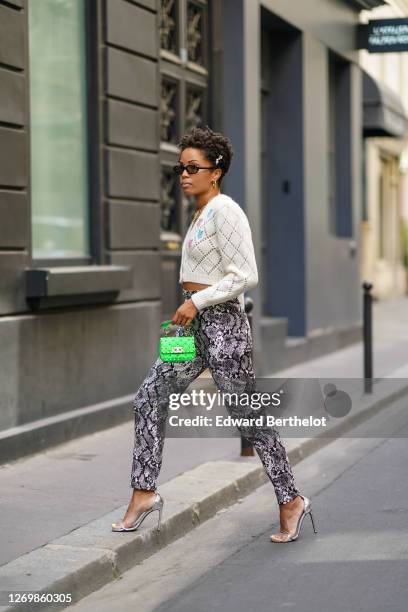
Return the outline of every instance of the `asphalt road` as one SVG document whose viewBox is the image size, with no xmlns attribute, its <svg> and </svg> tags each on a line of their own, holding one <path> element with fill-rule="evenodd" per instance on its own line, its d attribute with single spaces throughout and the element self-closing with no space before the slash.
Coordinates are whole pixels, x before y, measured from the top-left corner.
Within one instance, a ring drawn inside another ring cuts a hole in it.
<svg viewBox="0 0 408 612">
<path fill-rule="evenodd" d="M 299 541 L 286 544 L 272 544 L 268 536 L 277 529 L 277 506 L 270 483 L 231 507 L 222 511 L 189 534 L 143 562 L 116 580 L 69 608 L 70 612 L 103 612 L 114 609 L 119 612 L 137 609 L 146 612 L 206 612 L 218 610 L 233 612 L 296 610 L 303 612 L 405 612 L 408 608 L 408 490 L 406 482 L 406 468 L 408 460 L 408 412 L 404 399 L 394 411 L 396 436 L 387 438 L 369 437 L 370 427 L 378 434 L 389 418 L 388 411 L 384 411 L 355 431 L 357 437 L 337 440 L 295 466 L 296 481 L 304 493 L 311 497 L 318 534 L 314 534 L 309 520 L 305 519 Z"/>
</svg>

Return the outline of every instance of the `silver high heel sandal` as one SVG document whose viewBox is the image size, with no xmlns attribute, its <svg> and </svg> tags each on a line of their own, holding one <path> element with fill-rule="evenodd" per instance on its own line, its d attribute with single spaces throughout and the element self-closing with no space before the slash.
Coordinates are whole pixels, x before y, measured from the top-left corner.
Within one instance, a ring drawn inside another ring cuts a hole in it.
<svg viewBox="0 0 408 612">
<path fill-rule="evenodd" d="M 313 526 L 314 533 L 317 533 L 311 509 L 311 502 L 309 498 L 300 495 L 304 502 L 304 508 L 302 513 L 299 518 L 294 533 L 288 533 L 286 539 L 281 539 L 278 537 L 280 534 L 271 535 L 270 537 L 271 541 L 280 543 L 284 543 L 297 540 L 298 539 L 303 521 L 306 515 L 309 515 Z"/>
<path fill-rule="evenodd" d="M 145 518 L 151 513 L 157 510 L 159 513 L 157 529 L 159 533 L 161 526 L 161 520 L 164 502 L 164 500 L 159 493 L 156 493 L 151 507 L 145 511 L 144 511 L 137 517 L 135 521 L 130 527 L 126 527 L 122 521 L 112 524 L 112 531 L 117 532 L 122 532 L 133 531 L 137 530 Z"/>
</svg>

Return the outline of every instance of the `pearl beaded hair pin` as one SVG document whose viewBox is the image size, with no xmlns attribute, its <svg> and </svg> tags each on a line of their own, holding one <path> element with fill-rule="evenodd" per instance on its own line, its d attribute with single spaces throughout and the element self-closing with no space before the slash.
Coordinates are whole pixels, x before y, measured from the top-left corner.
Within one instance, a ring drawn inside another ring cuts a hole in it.
<svg viewBox="0 0 408 612">
<path fill-rule="evenodd" d="M 215 163 L 216 163 L 217 166 L 219 162 L 223 157 L 223 155 L 219 155 L 216 159 Z"/>
</svg>

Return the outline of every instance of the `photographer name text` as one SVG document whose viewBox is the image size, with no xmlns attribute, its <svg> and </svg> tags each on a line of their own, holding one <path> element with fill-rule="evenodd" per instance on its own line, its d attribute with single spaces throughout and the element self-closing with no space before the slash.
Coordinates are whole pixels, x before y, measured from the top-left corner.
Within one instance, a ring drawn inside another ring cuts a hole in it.
<svg viewBox="0 0 408 612">
<path fill-rule="evenodd" d="M 282 417 L 276 417 L 272 415 L 261 416 L 254 418 L 235 418 L 230 416 L 218 415 L 215 418 L 207 416 L 198 415 L 191 418 L 185 417 L 181 417 L 172 414 L 169 418 L 169 425 L 176 427 L 270 427 L 327 427 L 327 417 L 317 417 L 309 416 L 300 418 L 296 416 Z"/>
</svg>

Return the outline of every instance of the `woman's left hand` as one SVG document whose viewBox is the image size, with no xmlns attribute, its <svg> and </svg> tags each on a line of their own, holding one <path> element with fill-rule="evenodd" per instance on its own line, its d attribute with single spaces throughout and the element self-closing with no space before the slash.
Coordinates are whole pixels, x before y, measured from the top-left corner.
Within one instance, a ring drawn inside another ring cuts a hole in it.
<svg viewBox="0 0 408 612">
<path fill-rule="evenodd" d="M 183 303 L 176 311 L 172 318 L 173 324 L 180 325 L 184 326 L 189 324 L 194 318 L 197 314 L 198 310 L 190 298 Z"/>
</svg>

